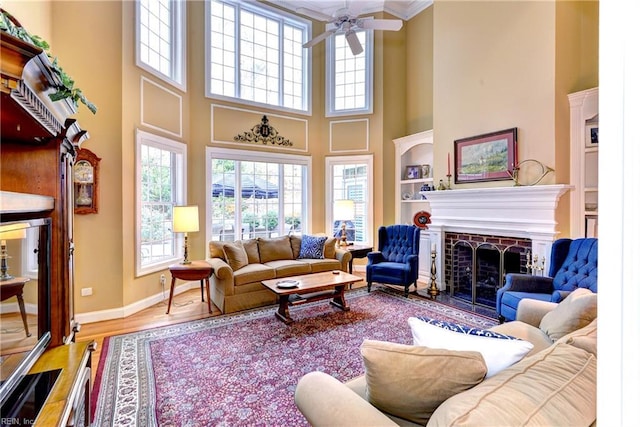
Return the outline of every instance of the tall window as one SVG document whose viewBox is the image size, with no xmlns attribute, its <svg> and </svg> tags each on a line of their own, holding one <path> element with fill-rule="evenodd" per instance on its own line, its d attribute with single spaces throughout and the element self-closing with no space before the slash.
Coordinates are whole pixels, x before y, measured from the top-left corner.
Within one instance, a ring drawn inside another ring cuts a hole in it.
<svg viewBox="0 0 640 427">
<path fill-rule="evenodd" d="M 355 57 L 352 53 L 344 34 L 336 34 L 327 39 L 326 63 L 327 71 L 327 99 L 326 112 L 327 116 L 334 116 L 352 114 L 363 114 L 372 113 L 373 109 L 372 92 L 373 68 L 373 38 L 371 30 L 355 32 L 363 47 L 363 52 Z"/>
<path fill-rule="evenodd" d="M 136 135 L 137 157 L 137 250 L 136 273 L 140 275 L 159 270 L 181 258 L 181 237 L 172 232 L 172 209 L 174 205 L 185 204 L 186 186 L 186 146 L 181 143 L 138 130 Z"/>
<path fill-rule="evenodd" d="M 308 52 L 302 46 L 311 30 L 310 22 L 257 3 L 238 2 L 234 0 L 208 0 L 207 5 L 206 33 L 207 57 L 207 96 L 278 107 L 286 110 L 309 111 L 308 64 Z"/>
<path fill-rule="evenodd" d="M 364 155 L 360 156 L 326 157 L 326 174 L 328 181 L 326 206 L 327 230 L 331 235 L 340 236 L 343 222 L 346 224 L 347 242 L 366 243 L 373 243 L 373 237 L 373 159 L 373 155 Z M 349 211 L 344 218 L 336 217 L 344 214 L 342 209 L 337 206 L 343 201 L 348 201 Z"/>
<path fill-rule="evenodd" d="M 258 237 L 273 237 L 290 234 L 300 234 L 307 228 L 309 207 L 308 198 L 308 183 L 307 172 L 311 161 L 307 156 L 280 155 L 213 148 L 208 148 L 208 181 L 207 188 L 210 192 L 210 202 L 207 215 L 209 219 L 208 230 L 209 240 L 228 241 Z"/>
<path fill-rule="evenodd" d="M 185 33 L 185 2 L 181 0 L 137 0 L 136 7 L 137 65 L 166 81 L 185 91 L 186 40 Z"/>
</svg>

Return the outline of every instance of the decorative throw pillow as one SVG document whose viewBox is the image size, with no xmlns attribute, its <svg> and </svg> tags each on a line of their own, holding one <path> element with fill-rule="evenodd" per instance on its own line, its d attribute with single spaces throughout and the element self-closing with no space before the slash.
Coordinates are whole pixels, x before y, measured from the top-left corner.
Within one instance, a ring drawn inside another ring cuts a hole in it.
<svg viewBox="0 0 640 427">
<path fill-rule="evenodd" d="M 301 259 L 324 259 L 324 247 L 327 237 L 325 236 L 314 236 L 304 235 L 302 236 L 300 252 L 298 258 Z"/>
<path fill-rule="evenodd" d="M 543 317 L 540 322 L 539 328 L 549 336 L 554 342 L 567 334 L 586 326 L 597 317 L 597 295 L 588 289 L 583 288 L 579 288 L 573 291 L 552 310 Z"/>
<path fill-rule="evenodd" d="M 462 325 L 426 318 L 410 317 L 408 321 L 412 332 L 414 345 L 453 350 L 466 351 L 476 351 L 481 353 L 487 366 L 487 378 L 492 376 L 522 359 L 533 347 L 532 343 L 518 338 L 483 329 L 472 328 Z"/>
<path fill-rule="evenodd" d="M 237 241 L 230 243 L 225 243 L 223 247 L 224 253 L 225 253 L 226 261 L 232 269 L 234 271 L 235 271 L 247 265 L 248 265 L 248 257 L 244 247 L 241 241 Z"/>
<path fill-rule="evenodd" d="M 370 403 L 385 412 L 424 426 L 433 412 L 440 404 L 450 397 L 473 387 L 481 382 L 485 376 L 487 369 L 481 354 L 477 352 L 455 351 L 392 343 L 365 339 L 360 349 L 365 369 L 365 377 L 367 385 L 366 394 Z"/>
<path fill-rule="evenodd" d="M 334 237 L 327 237 L 327 239 L 324 246 L 324 258 L 329 258 L 327 259 L 335 258 L 336 250 L 336 245 L 337 239 Z"/>
<path fill-rule="evenodd" d="M 276 260 L 293 260 L 293 253 L 289 235 L 272 238 L 257 238 L 260 258 L 260 262 L 263 263 Z"/>
</svg>

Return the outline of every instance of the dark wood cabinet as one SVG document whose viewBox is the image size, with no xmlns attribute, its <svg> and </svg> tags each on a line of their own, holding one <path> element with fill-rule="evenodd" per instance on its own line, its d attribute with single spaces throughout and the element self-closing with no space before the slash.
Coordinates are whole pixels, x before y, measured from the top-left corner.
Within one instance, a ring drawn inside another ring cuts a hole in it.
<svg viewBox="0 0 640 427">
<path fill-rule="evenodd" d="M 49 97 L 61 83 L 46 55 L 38 48 L 0 31 L 1 54 L 0 107 L 0 222 L 6 222 L 45 218 L 50 224 L 50 254 L 48 258 L 48 296 L 49 310 L 45 310 L 51 336 L 47 351 L 38 358 L 30 372 L 38 372 L 61 369 L 63 384 L 58 381 L 48 396 L 43 411 L 36 425 L 50 425 L 49 420 L 56 420 L 54 425 L 65 425 L 69 422 L 79 425 L 88 425 L 91 359 L 87 354 L 94 348 L 92 343 L 76 344 L 74 338 L 77 326 L 74 320 L 73 288 L 74 254 L 73 229 L 74 202 L 73 167 L 80 146 L 89 136 L 71 116 L 76 112 L 75 105 L 68 99 L 53 102 Z M 25 197 L 53 200 L 44 208 L 32 210 L 22 208 L 14 209 L 13 200 Z"/>
</svg>

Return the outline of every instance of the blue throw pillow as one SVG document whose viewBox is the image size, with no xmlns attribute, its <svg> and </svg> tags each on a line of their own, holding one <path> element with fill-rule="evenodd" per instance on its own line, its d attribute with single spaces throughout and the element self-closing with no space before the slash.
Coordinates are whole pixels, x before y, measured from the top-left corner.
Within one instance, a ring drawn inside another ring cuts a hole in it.
<svg viewBox="0 0 640 427">
<path fill-rule="evenodd" d="M 463 325 L 419 316 L 417 318 L 429 324 L 448 330 L 469 335 L 480 336 L 491 338 L 514 340 L 519 340 L 519 338 L 488 330 L 470 327 Z"/>
<path fill-rule="evenodd" d="M 301 241 L 301 246 L 299 254 L 298 259 L 324 259 L 324 247 L 327 237 L 325 236 L 322 237 L 316 236 L 303 235 Z"/>
</svg>

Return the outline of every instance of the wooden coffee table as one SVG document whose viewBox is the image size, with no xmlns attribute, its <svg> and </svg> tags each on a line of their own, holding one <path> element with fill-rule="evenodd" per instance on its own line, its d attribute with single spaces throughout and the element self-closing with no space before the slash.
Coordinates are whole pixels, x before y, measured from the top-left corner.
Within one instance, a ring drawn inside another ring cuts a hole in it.
<svg viewBox="0 0 640 427">
<path fill-rule="evenodd" d="M 361 277 L 341 271 L 336 274 L 330 271 L 261 281 L 263 285 L 275 293 L 279 299 L 279 306 L 275 314 L 277 318 L 281 320 L 286 324 L 291 324 L 293 320 L 290 316 L 288 307 L 320 300 L 332 298 L 329 303 L 345 311 L 349 311 L 350 309 L 344 297 L 344 293 L 347 286 L 362 280 Z M 296 281 L 298 286 L 291 288 L 283 288 L 277 286 L 287 285 L 292 281 Z"/>
</svg>

